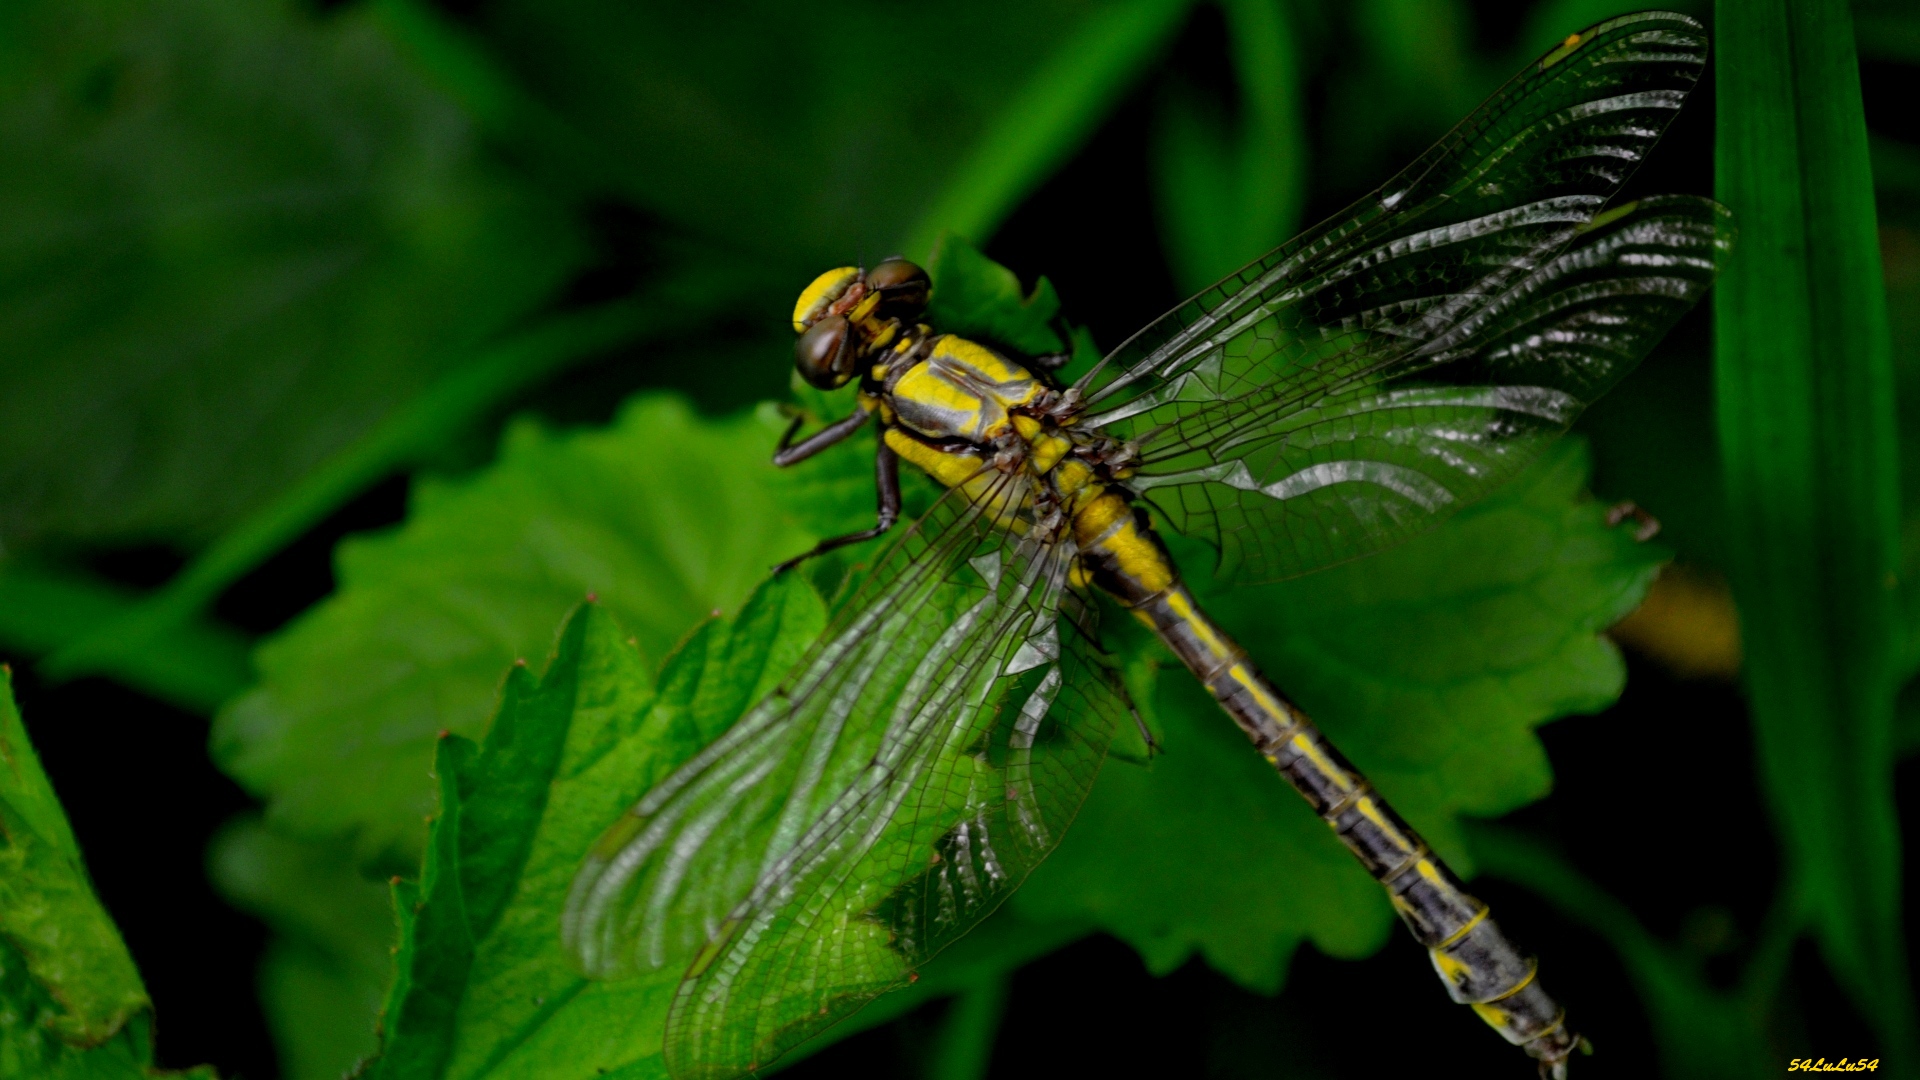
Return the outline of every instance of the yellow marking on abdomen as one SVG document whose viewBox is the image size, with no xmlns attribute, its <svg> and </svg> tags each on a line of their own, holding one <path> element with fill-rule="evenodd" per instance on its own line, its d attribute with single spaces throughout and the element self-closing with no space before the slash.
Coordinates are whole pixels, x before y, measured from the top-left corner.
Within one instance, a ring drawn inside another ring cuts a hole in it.
<svg viewBox="0 0 1920 1080">
<path fill-rule="evenodd" d="M 1140 526 L 1131 506 L 1125 498 L 1109 490 L 1087 501 L 1074 515 L 1073 526 L 1076 540 L 1084 553 L 1110 556 L 1115 571 L 1140 585 L 1145 594 L 1157 593 L 1172 586 L 1177 579 L 1172 567 L 1158 546 Z"/>
<path fill-rule="evenodd" d="M 1295 720 L 1289 710 L 1274 696 L 1266 683 L 1246 663 L 1236 663 L 1229 671 L 1229 675 L 1253 697 L 1257 704 L 1283 727 L 1293 724 Z"/>
<path fill-rule="evenodd" d="M 1432 947 L 1433 950 L 1443 950 L 1449 948 L 1464 939 L 1471 931 L 1488 917 L 1491 908 L 1482 905 L 1477 913 L 1452 934 Z"/>
<path fill-rule="evenodd" d="M 1208 651 L 1211 656 L 1223 660 L 1232 655 L 1232 651 L 1219 636 L 1209 620 L 1198 614 L 1185 590 L 1178 590 L 1168 594 L 1165 599 L 1168 607 L 1183 623 L 1190 627 L 1198 640 Z"/>
<path fill-rule="evenodd" d="M 1053 488 L 1069 501 L 1069 505 L 1076 511 L 1102 492 L 1100 488 L 1088 486 L 1094 483 L 1095 477 L 1093 469 L 1079 458 L 1069 458 L 1059 463 L 1052 472 Z"/>
<path fill-rule="evenodd" d="M 1413 846 L 1407 846 L 1409 838 L 1403 831 L 1402 827 L 1389 821 L 1381 811 L 1379 802 L 1373 797 L 1363 796 L 1354 803 L 1354 808 L 1378 829 L 1382 835 L 1394 837 L 1401 845 L 1398 850 L 1410 854 L 1418 849 Z"/>
<path fill-rule="evenodd" d="M 1030 440 L 1031 453 L 1029 467 L 1034 473 L 1043 475 L 1051 471 L 1067 454 L 1072 448 L 1072 442 L 1057 435 L 1043 435 Z"/>
<path fill-rule="evenodd" d="M 1429 950 L 1432 962 L 1450 984 L 1458 986 L 1472 973 L 1472 968 L 1450 954 L 1436 950 Z"/>
<path fill-rule="evenodd" d="M 1303 732 L 1294 736 L 1290 744 L 1297 754 L 1311 762 L 1320 774 L 1333 780 L 1336 786 L 1344 793 L 1355 789 L 1357 778 L 1336 766 L 1323 752 L 1317 742 Z M 1429 865 L 1423 861 L 1422 867 Z"/>
</svg>

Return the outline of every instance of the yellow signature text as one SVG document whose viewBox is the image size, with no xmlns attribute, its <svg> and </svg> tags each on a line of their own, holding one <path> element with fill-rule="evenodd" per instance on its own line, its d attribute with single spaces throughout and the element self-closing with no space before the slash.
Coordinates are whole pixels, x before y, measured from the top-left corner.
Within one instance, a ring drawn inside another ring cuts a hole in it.
<svg viewBox="0 0 1920 1080">
<path fill-rule="evenodd" d="M 1790 1060 L 1788 1071 L 1877 1071 L 1880 1059 L 1849 1059 L 1843 1058 L 1836 1062 L 1829 1062 L 1823 1057 L 1816 1059 L 1805 1059 L 1795 1058 Z"/>
</svg>

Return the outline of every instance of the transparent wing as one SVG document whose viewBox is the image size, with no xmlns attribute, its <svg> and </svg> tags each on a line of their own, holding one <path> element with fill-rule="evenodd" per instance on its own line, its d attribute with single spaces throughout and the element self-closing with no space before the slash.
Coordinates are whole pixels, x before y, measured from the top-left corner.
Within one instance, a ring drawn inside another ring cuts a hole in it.
<svg viewBox="0 0 1920 1080">
<path fill-rule="evenodd" d="M 1257 378 L 1235 369 L 1234 345 L 1164 389 L 1164 400 L 1137 415 L 1152 427 L 1141 437 L 1141 473 L 1129 482 L 1180 532 L 1210 539 L 1219 548 L 1222 573 L 1242 581 L 1274 580 L 1362 555 L 1417 534 L 1512 476 L 1642 357 L 1710 285 L 1731 241 L 1726 212 L 1709 200 L 1673 195 L 1629 204 L 1592 220 L 1562 249 L 1517 278 L 1461 303 L 1472 310 L 1396 355 L 1346 347 L 1339 333 L 1328 335 L 1334 351 L 1319 362 Z M 1395 312 L 1359 311 L 1352 320 L 1389 325 Z"/>
<path fill-rule="evenodd" d="M 1498 311 L 1552 285 L 1540 272 L 1577 246 L 1599 253 L 1595 216 L 1666 128 L 1697 79 L 1707 51 L 1704 30 L 1684 15 L 1654 12 L 1613 19 L 1574 37 L 1527 68 L 1433 148 L 1373 194 L 1163 316 L 1115 351 L 1079 384 L 1089 406 L 1088 425 L 1139 444 L 1158 472 L 1187 474 L 1187 483 L 1245 483 L 1234 465 L 1261 429 L 1364 383 L 1380 389 L 1414 371 L 1459 363 L 1479 335 L 1495 332 Z M 1338 490 L 1327 504 L 1275 518 L 1280 544 L 1261 552 L 1216 531 L 1236 516 L 1187 512 L 1176 521 L 1218 542 L 1245 577 L 1286 576 L 1381 547 L 1435 518 L 1424 511 L 1348 505 L 1353 490 Z M 1300 481 L 1342 484 L 1400 477 L 1393 468 L 1370 468 L 1373 458 L 1323 458 L 1301 464 L 1330 466 Z M 1299 535 L 1311 511 L 1334 508 L 1319 538 Z M 1426 485 L 1393 496 L 1409 506 L 1432 493 Z M 1434 375 L 1441 385 L 1468 386 L 1463 374 Z M 1219 477 L 1203 481 L 1194 470 L 1217 465 Z M 1596 383 L 1601 388 L 1632 365 L 1630 360 Z M 1455 489 L 1452 505 L 1478 491 Z M 1266 495 L 1292 497 L 1298 484 Z M 1631 319 L 1636 326 L 1660 321 L 1648 315 Z"/>
<path fill-rule="evenodd" d="M 647 795 L 596 847 L 578 876 L 566 913 L 565 935 L 585 970 L 599 977 L 675 965 L 688 968 L 669 1020 L 666 1057 L 678 1077 L 734 1076 L 762 1065 L 891 987 L 998 905 L 1057 842 L 1090 788 L 1123 705 L 1114 679 L 1084 638 L 1088 613 L 1065 585 L 1075 553 L 1070 542 L 1044 542 L 1025 508 L 1025 478 L 994 476 L 966 496 L 957 488 L 900 538 L 789 679 L 711 746 Z"/>
</svg>

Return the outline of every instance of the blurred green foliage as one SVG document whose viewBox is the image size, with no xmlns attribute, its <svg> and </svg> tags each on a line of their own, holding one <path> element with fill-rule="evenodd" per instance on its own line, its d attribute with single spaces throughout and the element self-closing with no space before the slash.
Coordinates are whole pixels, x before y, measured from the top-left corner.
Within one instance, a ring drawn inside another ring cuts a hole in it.
<svg viewBox="0 0 1920 1080">
<path fill-rule="evenodd" d="M 376 1033 L 366 1019 L 377 1014 L 391 979 L 393 966 L 394 909 L 387 884 L 357 872 L 351 848 L 342 843 L 301 841 L 248 815 L 235 819 L 216 837 L 209 853 L 209 874 L 219 891 L 234 905 L 260 918 L 274 934 L 260 963 L 258 986 L 263 1011 L 279 1054 L 282 1075 L 290 1077 L 330 1077 L 377 1049 Z"/>
<path fill-rule="evenodd" d="M 1021 281 L 976 250 L 1114 115 L 1143 111 L 1153 234 L 1115 275 L 1141 272 L 1157 243 L 1179 288 L 1202 286 L 1378 179 L 1566 32 L 1644 4 L 1553 0 L 1512 9 L 1457 0 L 1130 0 L 821 7 L 360 0 L 322 9 L 293 1 L 129 0 L 78 6 L 33 0 L 0 13 L 0 647 L 61 675 L 90 671 L 212 715 L 214 758 L 266 806 L 220 835 L 210 863 L 220 890 L 274 929 L 260 987 L 286 1078 L 332 1077 L 377 1046 L 372 1020 L 386 1001 L 384 1075 L 596 1075 L 589 1064 L 651 1070 L 669 982 L 582 986 L 557 951 L 557 900 L 592 835 L 730 717 L 683 696 L 734 648 L 790 656 L 817 626 L 819 601 L 859 552 L 757 593 L 767 565 L 871 517 L 870 436 L 790 472 L 767 468 L 785 379 L 792 294 L 821 268 L 898 252 L 932 259 L 942 324 L 1036 351 L 1095 351 L 1059 318 L 1092 299 Z M 1793 466 L 1859 481 L 1817 542 L 1791 552 L 1743 552 L 1768 501 L 1720 479 L 1784 467 L 1765 436 L 1715 444 L 1701 347 L 1680 341 L 1591 418 L 1599 485 L 1652 507 L 1685 561 L 1735 572 L 1752 654 L 1785 678 L 1821 654 L 1860 677 L 1860 705 L 1814 691 L 1771 737 L 1833 733 L 1831 765 L 1802 792 L 1778 765 L 1769 787 L 1803 876 L 1756 934 L 1734 989 L 1537 842 L 1462 825 L 1542 797 L 1552 780 L 1533 727 L 1613 701 L 1625 670 L 1599 632 L 1635 606 L 1664 554 L 1605 527 L 1578 442 L 1440 532 L 1364 564 L 1208 601 L 1448 857 L 1521 882 L 1611 943 L 1644 999 L 1668 1077 L 1748 1075 L 1775 1026 L 1787 956 L 1809 904 L 1830 963 L 1892 1046 L 1908 1022 L 1890 800 L 1892 690 L 1920 667 L 1911 585 L 1920 548 L 1920 425 L 1909 421 L 1894 462 L 1889 415 L 1847 471 L 1816 457 Z M 1094 929 L 1114 933 L 1161 973 L 1196 955 L 1247 987 L 1277 989 L 1301 940 L 1343 957 L 1376 950 L 1392 922 L 1376 891 L 1231 736 L 1187 679 L 1155 679 L 1156 656 L 1119 625 L 1113 639 L 1167 755 L 1149 770 L 1113 763 L 1059 853 L 999 916 L 829 1040 L 948 993 L 964 994 L 936 1051 L 947 1076 L 984 1062 L 1010 970 Z M 0 795 L 11 854 L 0 881 L 0 998 L 10 1006 L 0 1054 L 39 1053 L 45 1075 L 96 1075 L 62 1057 L 113 1055 L 121 1076 L 150 1064 L 140 982 L 90 893 L 71 837 L 39 771 Z M 1920 149 L 1894 131 L 1871 147 L 1890 331 L 1846 313 L 1828 320 L 1866 335 L 1828 366 L 1890 355 L 1872 388 L 1813 401 L 1810 423 L 1854 430 L 1875 392 L 1920 416 Z M 405 524 L 340 546 L 335 593 L 259 643 L 208 611 L 269 560 L 378 480 L 414 476 Z M 1771 0 L 1761 7 L 1827 23 L 1819 59 L 1794 68 L 1795 105 L 1720 91 L 1721 123 L 1860 125 L 1842 4 Z M 1876 296 L 1864 144 L 1844 152 L 1764 149 L 1780 165 L 1826 156 L 1846 173 L 1799 178 L 1845 202 L 1831 222 L 1760 210 L 1852 260 L 1822 284 L 1835 298 Z M 1896 463 L 1908 493 L 1895 607 L 1884 610 L 1883 566 L 1826 599 L 1873 618 L 1799 618 L 1807 566 L 1863 543 L 1884 558 Z M 74 998 L 34 956 L 19 884 L 57 880 L 96 974 Z M 1920 65 L 1920 15 L 1878 0 L 1854 5 L 1863 58 Z M 100 555 L 157 547 L 184 564 L 168 584 L 146 593 L 94 573 Z M 1721 307 L 1720 344 L 1786 341 L 1787 307 Z M 1746 190 L 1723 163 L 1723 197 L 1744 221 L 1784 190 Z M 1206 69 L 1179 58 L 1207 19 L 1225 29 Z M 1876 832 L 1857 845 L 1830 841 L 1859 820 L 1842 797 L 1866 799 Z M 590 430 L 504 417 L 528 400 Z M 1754 558 L 1785 568 L 1771 600 L 1756 600 Z M 6 762 L 32 761 L 7 698 Z M 588 777 L 565 766 L 587 744 L 614 749 Z M 382 878 L 407 874 L 398 939 Z M 1753 618 L 1803 636 L 1767 645 Z M 801 391 L 815 421 L 844 406 Z M 1796 809 L 1828 798 L 1824 833 Z M 73 1051 L 74 1023 L 110 1041 Z M 530 748 L 526 717 L 558 743 Z"/>
<path fill-rule="evenodd" d="M 472 120 L 421 76 L 363 14 L 349 12 L 320 25 L 283 4 L 119 2 L 78 8 L 56 3 L 9 4 L 0 36 L 7 42 L 7 98 L 0 110 L 0 197 L 8 207 L 0 225 L 0 342 L 10 389 L 0 410 L 0 544 L 15 554 L 60 544 L 159 541 L 198 546 L 232 527 L 469 357 L 473 348 L 543 302 L 585 255 L 581 234 L 561 203 L 485 158 Z"/>
</svg>

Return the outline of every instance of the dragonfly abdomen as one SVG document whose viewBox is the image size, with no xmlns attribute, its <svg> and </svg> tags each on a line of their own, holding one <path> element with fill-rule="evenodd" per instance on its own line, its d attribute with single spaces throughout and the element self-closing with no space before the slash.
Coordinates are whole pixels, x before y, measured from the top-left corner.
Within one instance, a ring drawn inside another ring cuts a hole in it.
<svg viewBox="0 0 1920 1080">
<path fill-rule="evenodd" d="M 1545 1074 L 1565 1076 L 1564 1061 L 1580 1039 L 1566 1026 L 1564 1011 L 1539 984 L 1535 962 L 1505 937 L 1475 897 L 1301 711 L 1278 692 L 1234 641 L 1200 609 L 1187 589 L 1176 582 L 1143 598 L 1127 597 L 1133 609 L 1202 682 L 1273 767 L 1296 789 L 1383 887 L 1403 921 L 1426 949 L 1454 1001 L 1469 1005 L 1502 1036 L 1541 1061 Z"/>
</svg>

